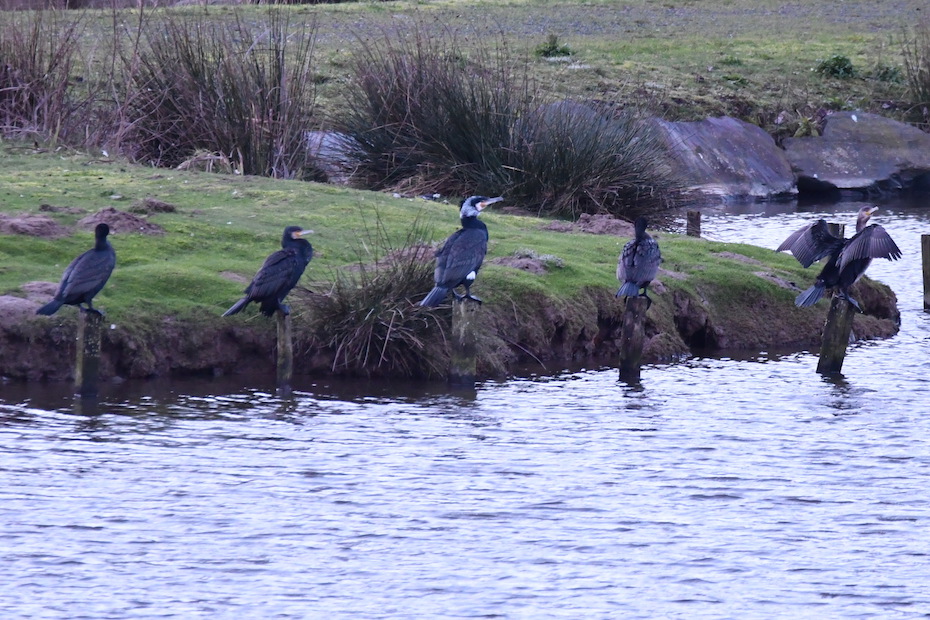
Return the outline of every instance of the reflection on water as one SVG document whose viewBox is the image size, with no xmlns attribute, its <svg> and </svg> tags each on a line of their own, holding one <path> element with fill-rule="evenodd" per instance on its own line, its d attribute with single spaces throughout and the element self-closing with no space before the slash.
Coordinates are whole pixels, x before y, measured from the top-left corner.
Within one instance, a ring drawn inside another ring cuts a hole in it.
<svg viewBox="0 0 930 620">
<path fill-rule="evenodd" d="M 902 332 L 893 339 L 852 346 L 840 377 L 821 377 L 812 353 L 773 351 L 694 357 L 681 363 L 645 367 L 639 384 L 618 383 L 614 369 L 576 369 L 559 374 L 480 383 L 474 391 L 450 392 L 442 384 L 300 379 L 289 398 L 277 396 L 271 376 L 107 384 L 98 401 L 74 400 L 67 386 L 0 384 L 0 557 L 6 570 L 0 605 L 4 618 L 251 617 L 317 618 L 770 618 L 925 617 L 929 614 L 930 522 L 930 387 L 927 348 L 930 324 L 921 307 L 918 237 L 928 226 L 924 212 L 889 205 L 884 222 L 907 255 L 894 267 L 877 260 L 870 273 L 896 289 L 902 310 Z M 707 214 L 703 227 L 709 237 L 775 247 L 786 231 L 823 211 L 780 204 L 773 213 Z M 834 218 L 850 220 L 858 204 L 841 204 Z"/>
</svg>

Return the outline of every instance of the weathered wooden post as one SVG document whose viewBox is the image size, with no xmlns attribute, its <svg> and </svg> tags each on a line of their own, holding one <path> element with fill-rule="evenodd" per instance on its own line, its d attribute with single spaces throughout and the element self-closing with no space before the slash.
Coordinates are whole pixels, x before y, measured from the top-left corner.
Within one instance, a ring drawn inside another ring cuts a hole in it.
<svg viewBox="0 0 930 620">
<path fill-rule="evenodd" d="M 100 312 L 83 310 L 78 313 L 78 321 L 76 341 L 75 388 L 78 394 L 83 397 L 94 397 L 98 394 L 100 350 L 101 350 L 101 327 L 103 316 Z"/>
<path fill-rule="evenodd" d="M 853 305 L 841 297 L 833 296 L 824 327 L 820 355 L 816 372 L 823 374 L 833 374 L 841 372 L 852 327 L 853 319 L 856 311 Z"/>
<path fill-rule="evenodd" d="M 701 236 L 701 212 L 696 210 L 689 210 L 687 213 L 686 236 L 699 237 Z"/>
<path fill-rule="evenodd" d="M 930 312 L 930 235 L 925 234 L 921 236 L 922 259 L 924 298 L 923 307 L 925 312 Z"/>
<path fill-rule="evenodd" d="M 646 313 L 648 306 L 648 298 L 640 296 L 627 298 L 626 305 L 622 321 L 621 334 L 619 368 L 619 377 L 622 381 L 635 383 L 640 381 L 641 362 L 645 336 L 644 326 Z"/>
<path fill-rule="evenodd" d="M 275 312 L 277 332 L 277 386 L 280 390 L 289 391 L 293 373 L 293 350 L 290 315 L 283 312 L 280 309 Z"/>
<path fill-rule="evenodd" d="M 450 369 L 448 378 L 450 385 L 458 387 L 473 387 L 476 379 L 477 322 L 479 303 L 465 298 L 461 299 L 456 298 L 452 305 L 452 316 L 451 329 L 452 335 Z"/>
</svg>

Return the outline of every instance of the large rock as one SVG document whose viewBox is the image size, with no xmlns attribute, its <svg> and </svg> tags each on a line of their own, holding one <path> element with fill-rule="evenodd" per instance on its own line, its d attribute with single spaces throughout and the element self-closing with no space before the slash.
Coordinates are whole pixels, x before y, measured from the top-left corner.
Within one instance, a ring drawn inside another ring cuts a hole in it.
<svg viewBox="0 0 930 620">
<path fill-rule="evenodd" d="M 930 189 L 930 136 L 915 127 L 874 114 L 858 112 L 839 112 L 828 117 L 822 136 L 786 139 L 784 145 L 787 157 L 798 176 L 798 189 L 802 192 L 833 192 L 839 190 L 853 190 L 865 193 L 876 193 L 906 189 Z"/>
<path fill-rule="evenodd" d="M 668 144 L 672 152 L 676 171 L 687 186 L 695 191 L 727 198 L 770 198 L 796 194 L 795 176 L 783 151 L 777 147 L 772 137 L 759 127 L 731 117 L 718 117 L 695 122 L 672 122 L 657 120 L 658 125 L 665 133 Z"/>
</svg>

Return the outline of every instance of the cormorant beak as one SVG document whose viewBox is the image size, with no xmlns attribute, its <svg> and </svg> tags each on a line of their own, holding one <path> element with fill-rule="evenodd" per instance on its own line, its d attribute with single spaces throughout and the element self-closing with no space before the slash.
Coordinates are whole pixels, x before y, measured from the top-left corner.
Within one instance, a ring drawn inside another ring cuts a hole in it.
<svg viewBox="0 0 930 620">
<path fill-rule="evenodd" d="M 870 216 L 874 214 L 878 209 L 879 211 L 879 207 L 875 206 L 873 206 L 868 208 L 866 212 Z"/>
<path fill-rule="evenodd" d="M 291 235 L 293 239 L 298 239 L 305 235 L 309 234 L 313 234 L 313 230 L 298 230 L 300 231 L 296 231 Z"/>
<path fill-rule="evenodd" d="M 490 198 L 484 201 L 479 202 L 477 205 L 477 210 L 481 211 L 492 204 L 505 200 L 502 196 L 500 197 Z"/>
</svg>

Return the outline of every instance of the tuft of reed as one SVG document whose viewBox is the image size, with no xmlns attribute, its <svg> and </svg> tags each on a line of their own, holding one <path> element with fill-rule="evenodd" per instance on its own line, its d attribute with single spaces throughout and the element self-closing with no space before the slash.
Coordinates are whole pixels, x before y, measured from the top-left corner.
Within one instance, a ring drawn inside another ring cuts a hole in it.
<svg viewBox="0 0 930 620">
<path fill-rule="evenodd" d="M 77 57 L 82 24 L 81 17 L 53 11 L 34 11 L 19 13 L 7 13 L 0 26 L 0 134 L 8 137 L 29 138 L 54 145 L 61 141 L 68 143 L 82 142 L 84 129 L 93 107 L 93 96 L 79 97 L 71 87 L 72 73 Z"/>
<path fill-rule="evenodd" d="M 608 213 L 629 219 L 639 215 L 659 212 L 672 205 L 679 189 L 669 164 L 667 147 L 659 129 L 634 110 L 616 110 L 606 106 L 566 102 L 540 106 L 521 120 L 516 131 L 510 162 L 514 184 L 507 195 L 535 206 L 539 213 L 575 219 L 582 214 Z"/>
<path fill-rule="evenodd" d="M 291 33 L 290 12 L 270 8 L 256 24 L 237 11 L 230 23 L 218 23 L 201 14 L 167 13 L 161 27 L 144 29 L 142 49 L 125 53 L 124 63 L 130 86 L 125 98 L 127 124 L 124 146 L 133 159 L 158 166 L 177 166 L 204 151 L 227 159 L 236 172 L 280 178 L 305 178 L 318 176 L 309 154 L 307 131 L 312 127 L 314 104 L 314 25 L 303 23 Z"/>
<path fill-rule="evenodd" d="M 308 313 L 303 317 L 307 339 L 303 346 L 330 356 L 332 372 L 368 376 L 439 377 L 447 372 L 449 358 L 446 343 L 447 323 L 442 316 L 414 305 L 432 286 L 434 247 L 421 242 L 429 233 L 417 220 L 400 243 L 395 244 L 378 217 L 374 228 L 366 230 L 356 251 L 357 261 L 352 267 L 335 271 L 327 293 L 307 294 Z"/>
<path fill-rule="evenodd" d="M 502 53 L 494 55 L 483 47 L 470 59 L 449 33 L 430 38 L 419 28 L 411 33 L 388 33 L 380 40 L 362 41 L 352 63 L 353 80 L 345 94 L 346 104 L 334 122 L 338 129 L 349 137 L 357 167 L 353 177 L 363 186 L 376 189 L 402 188 L 409 192 L 468 196 L 475 187 L 498 188 L 508 185 L 509 174 L 503 164 L 501 146 L 509 144 L 510 130 L 528 95 L 528 81 L 515 81 Z"/>
<path fill-rule="evenodd" d="M 502 45 L 467 56 L 451 34 L 430 38 L 419 29 L 407 36 L 393 35 L 376 42 L 363 42 L 354 64 L 354 80 L 347 92 L 347 103 L 335 124 L 343 134 L 357 168 L 352 172 L 355 182 L 363 187 L 419 193 L 506 195 L 511 202 L 543 214 L 573 218 L 583 213 L 611 213 L 625 218 L 666 208 L 677 189 L 668 164 L 668 152 L 660 132 L 635 113 L 570 102 L 538 105 L 539 93 L 529 78 L 529 66 L 509 63 Z"/>
</svg>

